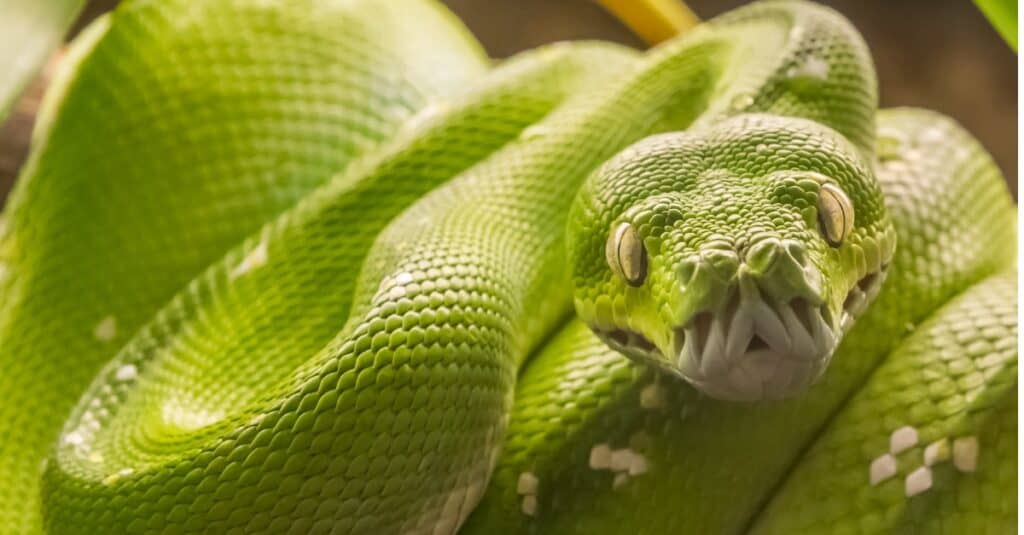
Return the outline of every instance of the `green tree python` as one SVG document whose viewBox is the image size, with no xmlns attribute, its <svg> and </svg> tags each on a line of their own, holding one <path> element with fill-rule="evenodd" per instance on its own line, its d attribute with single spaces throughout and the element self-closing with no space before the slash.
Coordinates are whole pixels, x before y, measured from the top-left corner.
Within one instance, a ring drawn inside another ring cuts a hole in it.
<svg viewBox="0 0 1024 535">
<path fill-rule="evenodd" d="M 918 109 L 877 110 L 876 80 L 868 48 L 841 15 L 807 2 L 761 2 L 734 10 L 642 54 L 612 44 L 585 42 L 548 45 L 492 65 L 460 23 L 431 0 L 128 0 L 77 37 L 39 112 L 32 153 L 4 211 L 0 243 L 0 528 L 9 533 L 632 533 L 969 532 L 1010 529 L 1016 519 L 1016 294 L 1014 206 L 999 172 L 978 142 L 948 118 Z"/>
</svg>

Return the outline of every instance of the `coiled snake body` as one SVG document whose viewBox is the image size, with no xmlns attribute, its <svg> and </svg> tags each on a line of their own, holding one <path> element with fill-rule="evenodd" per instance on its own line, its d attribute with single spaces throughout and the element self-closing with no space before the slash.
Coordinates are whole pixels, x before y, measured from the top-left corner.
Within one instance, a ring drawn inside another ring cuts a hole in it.
<svg viewBox="0 0 1024 535">
<path fill-rule="evenodd" d="M 997 169 L 974 140 L 948 119 L 919 110 L 878 110 L 869 52 L 849 24 L 829 10 L 801 2 L 764 2 L 736 10 L 643 55 L 601 43 L 563 43 L 524 53 L 488 70 L 477 46 L 445 12 L 427 1 L 129 1 L 80 36 L 45 103 L 30 160 L 5 211 L 0 251 L 0 392 L 0 519 L 12 532 L 527 533 L 902 531 L 1010 526 L 1016 516 L 1016 330 L 1013 205 Z"/>
</svg>

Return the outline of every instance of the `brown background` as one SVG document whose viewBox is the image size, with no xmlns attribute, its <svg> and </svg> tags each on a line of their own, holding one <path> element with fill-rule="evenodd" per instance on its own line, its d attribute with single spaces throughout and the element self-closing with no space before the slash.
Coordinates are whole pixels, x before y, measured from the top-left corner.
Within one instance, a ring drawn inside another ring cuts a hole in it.
<svg viewBox="0 0 1024 535">
<path fill-rule="evenodd" d="M 882 106 L 918 106 L 938 110 L 955 118 L 982 141 L 1006 175 L 1015 197 L 1017 189 L 1017 100 L 1016 57 L 969 0 L 823 0 L 852 20 L 871 47 L 879 75 Z M 461 17 L 494 57 L 502 57 L 548 42 L 569 39 L 605 39 L 642 47 L 642 42 L 590 0 L 444 0 Z M 0 200 L 5 196 L 26 153 L 32 116 L 44 83 L 40 80 L 21 102 L 11 119 L 0 130 Z M 742 0 L 691 0 L 687 2 L 701 18 L 708 18 L 746 2 Z M 117 4 L 115 0 L 92 0 L 72 33 L 93 17 Z"/>
</svg>

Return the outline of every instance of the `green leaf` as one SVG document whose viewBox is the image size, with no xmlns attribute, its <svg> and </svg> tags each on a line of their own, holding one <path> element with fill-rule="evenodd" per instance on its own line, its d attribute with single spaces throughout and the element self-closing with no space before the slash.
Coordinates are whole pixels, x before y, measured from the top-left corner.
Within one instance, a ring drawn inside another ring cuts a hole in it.
<svg viewBox="0 0 1024 535">
<path fill-rule="evenodd" d="M 58 46 L 84 4 L 84 0 L 0 0 L 0 120 L 5 118 L 18 97 L 35 75 L 54 48 Z"/>
<path fill-rule="evenodd" d="M 1015 52 L 1017 51 L 1017 0 L 974 0 L 976 4 L 989 20 L 999 33 L 1010 45 Z"/>
</svg>

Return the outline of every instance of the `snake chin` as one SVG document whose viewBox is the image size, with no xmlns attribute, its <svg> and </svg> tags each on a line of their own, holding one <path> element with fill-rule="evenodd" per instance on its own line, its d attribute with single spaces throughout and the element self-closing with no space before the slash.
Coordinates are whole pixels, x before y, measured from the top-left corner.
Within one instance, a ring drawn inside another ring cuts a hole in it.
<svg viewBox="0 0 1024 535">
<path fill-rule="evenodd" d="M 802 297 L 783 302 L 766 299 L 758 295 L 743 297 L 735 295 L 721 313 L 701 312 L 685 324 L 673 328 L 664 349 L 640 332 L 626 328 L 594 329 L 595 333 L 610 347 L 636 360 L 650 364 L 684 379 L 709 396 L 730 401 L 751 401 L 785 399 L 803 392 L 822 375 L 842 337 L 878 294 L 886 276 L 888 266 L 884 265 L 859 280 L 849 291 L 837 316 L 825 303 L 814 303 Z"/>
</svg>

